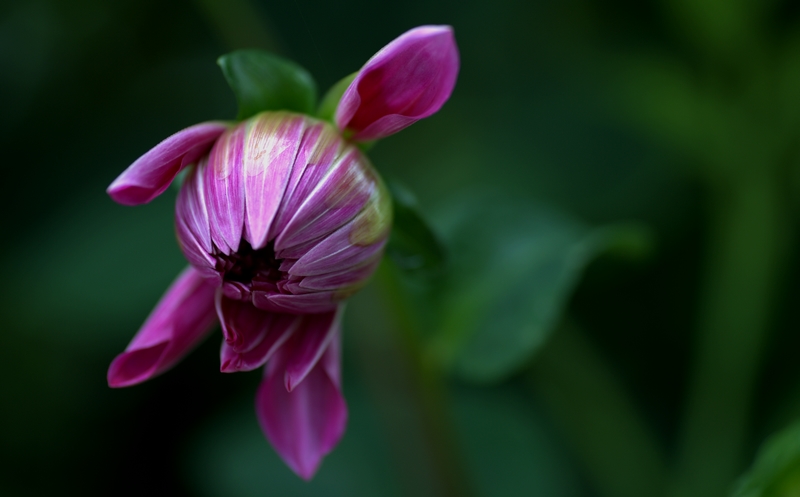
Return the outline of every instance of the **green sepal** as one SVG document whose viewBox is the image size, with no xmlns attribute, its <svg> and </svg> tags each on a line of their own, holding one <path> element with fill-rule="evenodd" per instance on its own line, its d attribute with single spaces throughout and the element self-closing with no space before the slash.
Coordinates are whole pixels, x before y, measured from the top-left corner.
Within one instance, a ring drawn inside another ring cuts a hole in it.
<svg viewBox="0 0 800 497">
<path fill-rule="evenodd" d="M 316 85 L 310 74 L 297 64 L 267 52 L 252 49 L 234 51 L 219 58 L 217 62 L 236 97 L 239 108 L 237 119 L 242 120 L 264 111 L 273 110 L 287 110 L 312 115 L 315 109 L 317 96 Z"/>
<path fill-rule="evenodd" d="M 392 195 L 394 216 L 392 232 L 387 245 L 386 252 L 396 265 L 405 272 L 421 275 L 432 275 L 440 272 L 444 264 L 445 256 L 445 250 L 435 234 L 418 211 L 416 200 L 408 190 L 395 182 L 386 182 Z"/>
<path fill-rule="evenodd" d="M 343 94 L 357 76 L 358 72 L 355 72 L 343 78 L 332 86 L 323 97 L 318 109 L 316 116 L 321 119 L 329 122 L 335 125 L 335 116 L 336 110 Z"/>
</svg>

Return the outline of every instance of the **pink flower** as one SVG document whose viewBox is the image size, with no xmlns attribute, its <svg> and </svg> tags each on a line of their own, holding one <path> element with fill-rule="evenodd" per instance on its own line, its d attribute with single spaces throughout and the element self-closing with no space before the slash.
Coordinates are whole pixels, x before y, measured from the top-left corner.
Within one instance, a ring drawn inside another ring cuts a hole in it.
<svg viewBox="0 0 800 497">
<path fill-rule="evenodd" d="M 128 205 L 145 204 L 163 192 L 182 169 L 189 167 L 176 204 L 176 233 L 182 250 L 191 265 L 173 283 L 127 348 L 112 362 L 107 376 L 110 387 L 138 384 L 168 370 L 206 336 L 218 321 L 222 328 L 221 371 L 226 372 L 249 371 L 266 365 L 255 405 L 263 432 L 288 465 L 303 478 L 311 479 L 324 456 L 337 444 L 344 431 L 347 415 L 340 382 L 340 321 L 345 299 L 364 285 L 380 261 L 391 225 L 391 201 L 382 181 L 363 153 L 330 124 L 309 116 L 283 111 L 264 112 L 238 124 L 211 122 L 194 125 L 166 139 L 127 168 L 107 190 L 116 202 Z M 362 68 L 339 102 L 335 123 L 355 141 L 383 138 L 438 110 L 452 91 L 459 64 L 450 27 L 422 27 L 409 31 L 380 51 Z"/>
</svg>

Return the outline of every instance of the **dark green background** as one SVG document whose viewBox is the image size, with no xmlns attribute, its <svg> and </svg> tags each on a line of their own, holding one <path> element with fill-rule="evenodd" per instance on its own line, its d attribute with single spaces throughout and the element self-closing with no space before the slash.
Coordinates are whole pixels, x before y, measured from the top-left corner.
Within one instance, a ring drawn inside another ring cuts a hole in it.
<svg viewBox="0 0 800 497">
<path fill-rule="evenodd" d="M 235 100 L 214 60 L 234 48 L 253 47 L 273 50 L 298 62 L 315 76 L 321 92 L 362 65 L 377 50 L 404 31 L 422 23 L 454 25 L 462 66 L 455 92 L 440 113 L 380 143 L 369 154 L 378 169 L 416 192 L 423 213 L 435 222 L 453 198 L 481 199 L 478 190 L 501 192 L 499 196 L 552 205 L 591 224 L 639 220 L 656 233 L 655 250 L 647 261 L 632 263 L 605 257 L 592 264 L 570 302 L 570 309 L 641 406 L 668 454 L 674 447 L 689 369 L 704 251 L 708 241 L 706 155 L 726 146 L 727 134 L 714 148 L 681 139 L 699 133 L 681 118 L 681 102 L 651 88 L 671 62 L 695 77 L 713 60 L 720 64 L 721 83 L 703 97 L 737 103 L 739 82 L 749 74 L 737 60 L 743 49 L 722 35 L 705 44 L 665 1 L 587 0 L 409 1 L 85 0 L 4 0 L 0 5 L 0 148 L 2 160 L 0 303 L 0 495 L 196 495 L 200 496 L 291 495 L 405 495 L 428 476 L 408 465 L 398 438 L 419 436 L 404 423 L 403 404 L 363 365 L 383 350 L 369 341 L 370 329 L 386 318 L 372 306 L 374 287 L 369 287 L 349 305 L 344 353 L 345 391 L 351 410 L 348 433 L 311 484 L 304 484 L 284 467 L 260 435 L 251 405 L 259 373 L 225 375 L 218 373 L 218 334 L 164 376 L 137 387 L 111 391 L 104 380 L 109 361 L 123 349 L 168 284 L 184 265 L 173 231 L 174 188 L 147 206 L 131 208 L 115 205 L 103 190 L 130 163 L 169 134 L 200 121 L 235 117 Z M 455 426 L 476 495 L 598 496 L 557 428 L 525 381 L 516 376 L 491 387 L 453 382 L 451 392 Z M 800 372 L 797 304 L 800 290 L 796 255 L 791 254 L 784 266 L 761 374 L 757 378 L 748 460 L 762 438 L 800 413 Z M 757 38 L 765 43 L 767 58 L 785 57 L 800 70 L 800 60 L 781 49 L 798 35 L 800 5 L 773 1 L 758 20 Z M 798 137 L 796 121 L 779 122 L 764 110 L 765 134 L 775 125 L 792 137 Z M 762 150 L 744 140 L 731 140 L 732 154 L 764 157 Z M 706 2 L 714 20 L 726 19 L 724 2 Z M 793 144 L 780 151 L 794 172 L 797 160 Z M 653 107 L 676 114 L 673 128 L 657 117 Z M 768 82 L 755 95 L 779 91 Z M 786 207 L 794 220 L 797 205 Z"/>
</svg>

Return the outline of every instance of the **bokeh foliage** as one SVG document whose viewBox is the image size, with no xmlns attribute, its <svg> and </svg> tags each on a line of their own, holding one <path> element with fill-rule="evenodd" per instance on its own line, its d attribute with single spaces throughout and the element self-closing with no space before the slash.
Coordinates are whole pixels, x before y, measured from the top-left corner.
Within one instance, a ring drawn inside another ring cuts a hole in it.
<svg viewBox="0 0 800 497">
<path fill-rule="evenodd" d="M 0 343 L 1 445 L 0 495 L 440 495 L 468 490 L 475 495 L 642 496 L 642 488 L 689 496 L 710 481 L 706 496 L 725 495 L 753 460 L 755 466 L 738 482 L 740 495 L 793 495 L 797 490 L 796 427 L 757 450 L 762 441 L 800 417 L 799 320 L 796 309 L 800 288 L 795 244 L 800 124 L 800 8 L 789 0 L 577 0 L 421 2 L 202 0 L 8 0 L 0 5 L 0 136 L 5 154 L 0 220 L 4 231 Z M 440 113 L 375 146 L 369 153 L 379 171 L 417 196 L 401 214 L 394 253 L 373 283 L 347 306 L 343 381 L 351 412 L 347 435 L 310 485 L 300 481 L 280 462 L 259 433 L 251 405 L 258 374 L 220 375 L 215 336 L 168 374 L 136 388 L 111 391 L 104 382 L 107 365 L 128 341 L 169 282 L 184 265 L 172 228 L 174 189 L 147 206 L 130 209 L 113 204 L 103 190 L 122 169 L 158 141 L 186 125 L 236 116 L 236 102 L 215 62 L 222 53 L 249 47 L 271 50 L 307 68 L 323 91 L 360 67 L 375 51 L 409 27 L 431 23 L 452 24 L 461 50 L 462 70 L 453 97 Z M 734 430 L 738 445 L 722 470 L 713 456 L 691 465 L 696 442 L 686 441 L 697 370 L 708 328 L 731 342 L 720 350 L 757 350 L 746 377 L 709 382 L 712 393 L 746 382 L 748 390 L 732 423 L 711 416 L 723 435 Z"/>
</svg>

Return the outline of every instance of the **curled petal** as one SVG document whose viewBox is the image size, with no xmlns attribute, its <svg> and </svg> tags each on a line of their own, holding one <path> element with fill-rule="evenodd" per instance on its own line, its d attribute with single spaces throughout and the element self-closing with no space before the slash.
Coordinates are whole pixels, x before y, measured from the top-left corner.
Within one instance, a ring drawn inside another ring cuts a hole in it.
<svg viewBox="0 0 800 497">
<path fill-rule="evenodd" d="M 287 358 L 285 369 L 285 384 L 287 391 L 291 391 L 295 388 L 304 380 L 320 359 L 339 329 L 339 321 L 344 306 L 340 305 L 336 310 L 324 313 L 304 315 L 302 323 L 292 342 L 290 354 Z"/>
<path fill-rule="evenodd" d="M 353 140 L 368 141 L 386 137 L 438 111 L 450 95 L 454 87 L 459 67 L 459 57 L 452 28 L 448 26 L 421 26 L 405 33 L 390 43 L 373 56 L 359 72 L 342 97 L 337 108 L 335 119 L 339 129 L 353 131 Z"/>
<path fill-rule="evenodd" d="M 210 152 L 208 162 L 203 169 L 204 178 L 203 182 L 204 194 L 208 208 L 211 238 L 217 248 L 227 254 L 237 251 L 241 238 L 245 213 L 245 196 L 242 166 L 246 133 L 246 123 L 242 123 L 221 136 Z"/>
<path fill-rule="evenodd" d="M 270 328 L 273 318 L 273 314 L 259 310 L 248 301 L 234 300 L 224 296 L 221 288 L 216 291 L 215 305 L 226 344 L 235 352 L 240 353 L 248 352 L 262 342 Z"/>
<path fill-rule="evenodd" d="M 208 334 L 216 320 L 214 305 L 215 288 L 196 269 L 189 267 L 182 272 L 169 288 L 124 352 L 116 357 L 110 365 L 107 377 L 109 386 L 114 387 L 130 386 L 147 380 L 167 370 L 175 364 Z"/>
<path fill-rule="evenodd" d="M 116 202 L 125 205 L 137 205 L 149 202 L 164 191 L 183 168 L 195 162 L 207 152 L 223 132 L 228 128 L 227 124 L 219 122 L 206 122 L 187 128 L 169 137 L 135 161 L 108 187 L 107 192 Z"/>
<path fill-rule="evenodd" d="M 271 313 L 255 310 L 269 316 L 264 333 L 260 335 L 261 339 L 250 348 L 244 352 L 237 351 L 227 341 L 223 341 L 221 352 L 221 372 L 230 372 L 249 371 L 264 365 L 270 358 L 292 335 L 299 327 L 303 319 L 302 315 Z M 251 303 L 246 305 L 253 307 Z"/>
<path fill-rule="evenodd" d="M 335 346 L 332 342 L 339 340 L 337 332 L 323 355 L 307 375 L 304 381 L 290 392 L 284 386 L 284 371 L 292 351 L 290 347 L 283 346 L 265 368 L 265 376 L 259 388 L 256 399 L 256 409 L 260 425 L 266 436 L 287 465 L 301 477 L 308 480 L 314 475 L 323 457 L 333 449 L 343 435 L 347 419 L 347 408 L 340 390 L 340 363 L 338 342 Z"/>
<path fill-rule="evenodd" d="M 184 181 L 176 202 L 176 235 L 183 251 L 190 263 L 203 273 L 204 277 L 216 279 L 219 284 L 219 275 L 215 268 L 215 259 L 210 255 L 213 249 L 211 241 L 208 209 L 206 204 L 203 183 L 207 157 L 201 160 L 197 167 L 192 168 Z"/>
</svg>

